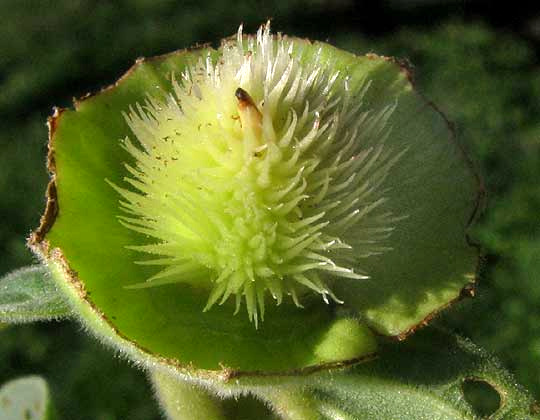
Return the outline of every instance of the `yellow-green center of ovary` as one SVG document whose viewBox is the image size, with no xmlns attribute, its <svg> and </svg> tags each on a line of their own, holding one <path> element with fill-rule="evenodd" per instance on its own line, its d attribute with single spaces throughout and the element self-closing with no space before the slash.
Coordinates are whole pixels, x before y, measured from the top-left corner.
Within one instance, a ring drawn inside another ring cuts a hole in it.
<svg viewBox="0 0 540 420">
<path fill-rule="evenodd" d="M 237 311 L 245 301 L 249 317 L 256 323 L 264 317 L 265 298 L 271 295 L 279 305 L 286 294 L 300 307 L 301 295 L 310 290 L 337 301 L 327 285 L 334 278 L 366 278 L 358 269 L 359 257 L 384 250 L 380 243 L 391 229 L 392 215 L 380 210 L 385 199 L 378 189 L 397 157 L 383 147 L 384 123 L 390 111 L 374 115 L 359 111 L 358 104 L 351 102 L 346 79 L 315 58 L 307 63 L 293 58 L 293 44 L 284 39 L 272 37 L 267 29 L 259 31 L 257 38 L 239 36 L 236 43 L 225 44 L 217 61 L 209 57 L 188 68 L 180 82 L 173 81 L 173 91 L 167 100 L 160 101 L 150 98 L 144 106 L 137 105 L 125 116 L 139 144 L 124 139 L 123 145 L 135 159 L 135 165 L 126 167 L 130 174 L 125 180 L 132 188 L 115 187 L 122 196 L 121 206 L 126 213 L 120 217 L 123 224 L 157 240 L 151 245 L 132 245 L 134 249 L 154 257 L 141 259 L 138 263 L 157 265 L 162 269 L 146 282 L 134 287 L 148 287 L 171 283 L 190 283 L 210 290 L 206 309 L 235 296 Z M 362 139 L 372 142 L 370 147 L 363 147 Z M 382 139 L 373 145 L 373 136 Z"/>
</svg>

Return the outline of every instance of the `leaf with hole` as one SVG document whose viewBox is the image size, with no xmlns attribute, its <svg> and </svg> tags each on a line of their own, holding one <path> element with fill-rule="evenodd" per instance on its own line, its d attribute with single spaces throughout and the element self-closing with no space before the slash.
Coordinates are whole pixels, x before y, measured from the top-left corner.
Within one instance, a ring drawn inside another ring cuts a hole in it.
<svg viewBox="0 0 540 420">
<path fill-rule="evenodd" d="M 283 418 L 288 419 L 288 411 L 304 413 L 297 419 L 308 420 L 314 419 L 399 420 L 463 420 L 487 418 L 494 420 L 527 420 L 540 419 L 540 412 L 535 401 L 495 359 L 466 339 L 431 329 L 417 333 L 405 343 L 382 345 L 379 361 L 357 366 L 347 371 L 315 375 L 311 378 L 294 383 L 289 387 L 280 385 L 256 388 L 255 394 L 275 407 L 277 412 L 284 413 Z"/>
<path fill-rule="evenodd" d="M 488 417 L 492 420 L 529 420 L 540 419 L 539 406 L 527 391 L 518 385 L 512 375 L 502 368 L 498 361 L 468 340 L 429 327 L 402 343 L 388 343 L 381 346 L 379 360 L 338 371 L 322 372 L 303 377 L 238 378 L 225 384 L 202 382 L 205 391 L 199 390 L 216 404 L 213 408 L 220 409 L 219 401 L 215 395 L 227 398 L 232 398 L 248 394 L 254 396 L 267 404 L 279 418 L 287 420 L 435 420 L 470 420 Z M 163 406 L 167 406 L 167 396 L 160 391 L 166 388 L 170 395 L 174 394 L 174 378 L 154 373 L 153 379 Z M 195 385 L 182 382 L 178 386 L 197 392 Z M 186 395 L 183 404 L 188 404 L 191 397 Z"/>
</svg>

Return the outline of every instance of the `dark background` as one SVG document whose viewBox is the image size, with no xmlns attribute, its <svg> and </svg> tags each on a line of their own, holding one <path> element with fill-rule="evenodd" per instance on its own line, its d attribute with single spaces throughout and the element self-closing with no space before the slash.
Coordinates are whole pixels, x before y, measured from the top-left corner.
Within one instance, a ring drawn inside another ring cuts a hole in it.
<svg viewBox="0 0 540 420">
<path fill-rule="evenodd" d="M 58 0 L 52 1 L 0 0 L 0 272 L 6 272 L 36 261 L 25 247 L 25 238 L 37 225 L 44 206 L 44 191 L 47 180 L 45 161 L 47 134 L 45 120 L 54 105 L 69 106 L 73 96 L 80 96 L 115 81 L 139 56 L 149 56 L 207 41 L 217 43 L 220 38 L 233 34 L 240 22 L 245 22 L 245 32 L 252 32 L 270 16 L 274 30 L 326 41 L 359 54 L 371 51 L 409 59 L 414 65 L 418 89 L 437 104 L 457 126 L 457 134 L 484 177 L 489 193 L 489 207 L 474 233 L 486 249 L 488 263 L 475 299 L 460 303 L 439 319 L 496 355 L 537 398 L 540 393 L 540 10 L 517 2 L 429 0 L 394 0 L 363 2 L 348 0 L 285 0 L 281 1 L 219 0 L 178 1 L 167 0 L 97 1 Z M 64 419 L 158 419 L 158 412 L 143 374 L 84 334 L 80 326 L 72 322 L 54 322 L 34 325 L 5 327 L 0 333 L 0 383 L 23 374 L 41 374 L 50 382 L 58 411 Z"/>
</svg>

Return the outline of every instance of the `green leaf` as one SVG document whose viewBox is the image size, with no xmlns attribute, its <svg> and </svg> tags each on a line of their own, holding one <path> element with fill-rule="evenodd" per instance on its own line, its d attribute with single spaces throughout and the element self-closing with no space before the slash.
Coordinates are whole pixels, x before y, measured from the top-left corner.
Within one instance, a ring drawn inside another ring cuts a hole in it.
<svg viewBox="0 0 540 420">
<path fill-rule="evenodd" d="M 292 420 L 470 420 L 488 417 L 492 420 L 527 420 L 540 419 L 540 407 L 526 390 L 518 385 L 512 375 L 502 368 L 499 362 L 468 340 L 436 329 L 429 328 L 420 332 L 405 342 L 382 344 L 379 360 L 368 363 L 360 364 L 345 370 L 320 372 L 300 377 L 252 377 L 238 378 L 227 383 L 202 382 L 203 389 L 193 383 L 159 373 L 152 373 L 162 405 L 181 400 L 184 408 L 198 401 L 199 395 L 204 395 L 218 406 L 223 403 L 216 397 L 229 398 L 231 403 L 240 395 L 250 394 L 265 402 L 281 419 Z M 167 390 L 167 395 L 159 391 L 164 386 Z M 198 395 L 184 393 L 185 388 Z M 252 416 L 244 419 L 258 419 L 257 415 Z M 241 418 L 230 414 L 229 419 Z M 185 413 L 190 414 L 187 407 Z"/>
<path fill-rule="evenodd" d="M 161 403 L 166 405 L 173 401 L 182 401 L 183 407 L 194 404 L 202 394 L 215 403 L 217 408 L 221 404 L 215 395 L 223 398 L 251 394 L 270 406 L 279 417 L 286 420 L 470 420 L 488 417 L 492 420 L 527 420 L 540 419 L 540 408 L 526 390 L 516 384 L 515 379 L 500 366 L 499 362 L 468 340 L 434 329 L 426 329 L 405 342 L 399 343 L 388 343 L 382 346 L 379 359 L 369 363 L 360 364 L 346 370 L 320 372 L 307 376 L 297 377 L 239 378 L 224 384 L 202 381 L 205 391 L 192 383 L 158 373 L 153 373 Z M 167 395 L 158 390 L 166 386 Z M 196 395 L 184 393 L 187 388 Z M 246 419 L 259 418 L 255 415 Z M 187 407 L 185 413 L 190 414 Z"/>
<path fill-rule="evenodd" d="M 52 420 L 55 418 L 47 384 L 41 377 L 35 376 L 26 376 L 5 383 L 0 389 L 0 418 L 3 420 Z"/>
<path fill-rule="evenodd" d="M 403 343 L 384 345 L 379 360 L 339 372 L 319 373 L 307 378 L 290 381 L 275 381 L 269 384 L 257 383 L 245 384 L 244 390 L 249 390 L 263 400 L 271 404 L 284 419 L 307 420 L 317 419 L 338 420 L 344 419 L 367 420 L 411 420 L 459 420 L 489 418 L 495 420 L 525 420 L 540 419 L 539 406 L 524 389 L 517 385 L 514 378 L 500 366 L 498 362 L 468 340 L 434 330 L 424 330 Z"/>
<path fill-rule="evenodd" d="M 44 266 L 39 265 L 20 269 L 13 272 L 0 279 L 0 322 L 9 323 L 18 323 L 44 320 L 57 319 L 70 316 L 71 312 L 63 297 L 57 289 L 48 269 Z"/>
</svg>

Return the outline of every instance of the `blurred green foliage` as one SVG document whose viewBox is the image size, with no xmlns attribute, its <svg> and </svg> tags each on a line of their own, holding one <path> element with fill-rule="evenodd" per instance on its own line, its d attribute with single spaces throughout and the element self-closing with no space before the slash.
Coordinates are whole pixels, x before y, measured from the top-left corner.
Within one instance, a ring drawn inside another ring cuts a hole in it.
<svg viewBox="0 0 540 420">
<path fill-rule="evenodd" d="M 350 24 L 344 30 L 332 16 L 345 15 L 351 3 L 346 0 L 235 1 L 213 0 L 198 1 L 146 0 L 107 2 L 75 0 L 39 1 L 5 1 L 0 3 L 0 192 L 0 269 L 3 273 L 34 261 L 25 244 L 25 238 L 38 223 L 43 206 L 47 175 L 44 167 L 47 133 L 44 123 L 53 105 L 69 106 L 71 96 L 78 96 L 114 81 L 139 56 L 149 56 L 192 45 L 199 41 L 214 41 L 233 33 L 242 20 L 250 32 L 269 17 L 274 17 L 274 28 L 292 34 L 325 40 L 356 53 L 375 52 L 409 59 L 415 66 L 418 89 L 440 107 L 455 124 L 458 137 L 482 173 L 489 193 L 489 207 L 474 234 L 487 250 L 487 261 L 477 298 L 459 303 L 440 320 L 500 357 L 520 381 L 540 397 L 540 167 L 540 75 L 538 58 L 530 44 L 514 35 L 494 29 L 481 21 L 464 23 L 454 19 L 441 25 L 407 26 L 376 36 Z M 87 337 L 73 322 L 8 327 L 0 332 L 0 383 L 22 374 L 40 374 L 49 380 L 59 414 L 64 418 L 112 420 L 160 418 L 144 376 Z"/>
</svg>

